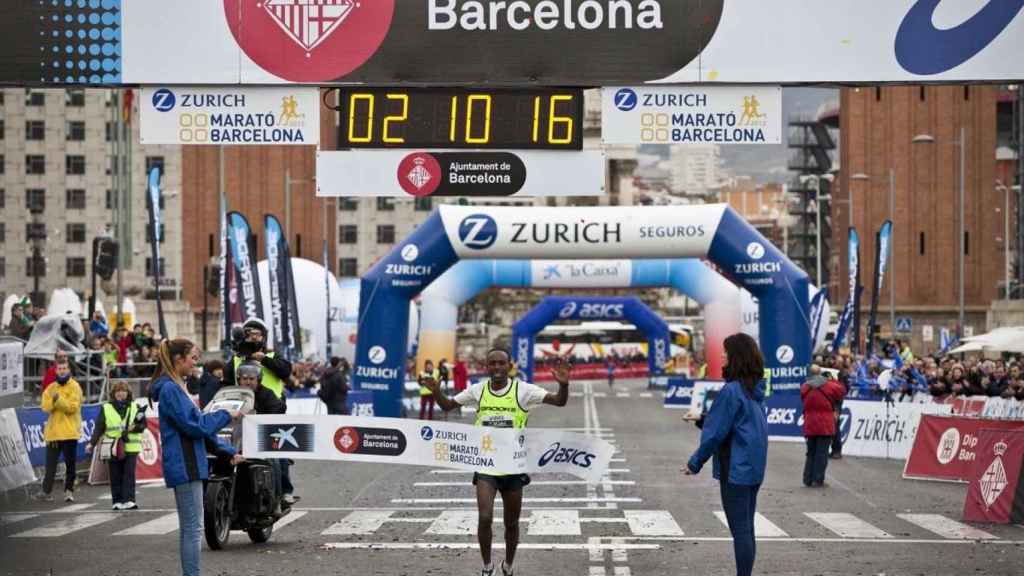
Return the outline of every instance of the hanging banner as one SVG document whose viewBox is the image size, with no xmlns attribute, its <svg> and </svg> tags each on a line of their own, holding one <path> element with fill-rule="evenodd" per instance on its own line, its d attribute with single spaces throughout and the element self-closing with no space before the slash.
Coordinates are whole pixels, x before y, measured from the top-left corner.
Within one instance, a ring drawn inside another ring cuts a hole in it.
<svg viewBox="0 0 1024 576">
<path fill-rule="evenodd" d="M 233 260 L 229 253 L 228 230 L 229 232 L 228 214 L 224 212 L 221 216 L 221 230 L 219 263 L 221 272 L 220 293 L 221 317 L 223 332 L 221 345 L 224 350 L 229 348 L 231 341 L 231 331 L 234 326 L 240 326 L 245 320 L 241 303 L 238 299 L 239 286 L 238 279 Z"/>
<path fill-rule="evenodd" d="M 317 196 L 389 196 L 408 197 L 437 196 L 493 197 L 570 196 L 599 196 L 605 193 L 605 154 L 597 149 L 575 152 L 553 151 L 468 151 L 412 152 L 399 150 L 361 151 L 321 151 L 317 153 Z"/>
<path fill-rule="evenodd" d="M 1024 478 L 1021 471 L 1024 466 L 1024 430 L 1014 431 L 984 429 L 979 432 L 979 457 L 974 463 L 965 501 L 963 515 L 964 520 L 974 522 L 1009 524 L 1021 524 L 1024 520 Z"/>
<path fill-rule="evenodd" d="M 867 347 L 867 355 L 872 356 L 875 342 L 878 337 L 876 324 L 877 310 L 880 292 L 884 282 L 885 269 L 890 249 L 892 226 L 892 221 L 886 220 L 876 236 L 875 271 L 868 327 L 869 335 Z"/>
<path fill-rule="evenodd" d="M 320 132 L 319 115 L 320 105 L 318 88 L 312 87 L 255 87 L 243 88 L 191 87 L 142 87 L 140 105 L 140 139 L 142 144 L 277 145 L 318 145 Z"/>
<path fill-rule="evenodd" d="M 921 419 L 903 474 L 904 478 L 966 482 L 970 479 L 975 461 L 985 457 L 991 457 L 991 451 L 988 456 L 980 452 L 981 447 L 979 438 L 980 430 L 987 429 L 1006 431 L 1016 430 L 1024 432 L 1024 421 L 994 420 L 956 416 L 936 416 L 924 415 Z"/>
<path fill-rule="evenodd" d="M 228 213 L 228 222 L 229 228 L 227 236 L 230 249 L 229 253 L 231 261 L 228 267 L 233 269 L 234 282 L 238 288 L 233 293 L 229 291 L 229 301 L 233 304 L 237 302 L 241 312 L 239 320 L 232 318 L 231 326 L 243 324 L 247 318 L 264 318 L 262 306 L 262 301 L 259 290 L 258 271 L 256 264 L 255 247 L 250 245 L 252 234 L 247 219 L 239 212 L 232 211 Z"/>
<path fill-rule="evenodd" d="M 276 217 L 267 213 L 265 217 L 265 246 L 268 263 L 271 315 L 271 323 L 274 349 L 291 361 L 296 359 L 300 351 L 300 344 L 296 337 L 298 327 L 293 324 L 296 315 L 293 309 L 294 295 L 294 286 L 291 281 L 290 268 L 291 261 L 284 233 Z"/>
<path fill-rule="evenodd" d="M 600 482 L 615 448 L 603 439 L 552 429 L 508 429 L 432 421 L 428 423 L 409 419 L 311 415 L 256 415 L 243 419 L 243 453 L 252 458 L 279 458 L 373 462 L 440 467 L 489 473 L 565 473 L 594 482 Z"/>
<path fill-rule="evenodd" d="M 160 292 L 162 269 L 162 259 L 160 253 L 160 245 L 163 240 L 162 219 L 160 202 L 161 198 L 160 181 L 162 174 L 163 166 L 155 166 L 150 169 L 148 177 L 147 204 L 149 211 L 150 242 L 152 249 L 152 263 L 151 272 L 154 282 L 159 334 L 165 339 L 168 335 Z"/>
<path fill-rule="evenodd" d="M 36 480 L 19 424 L 16 411 L 12 408 L 0 410 L 0 492 L 5 492 L 31 483 Z"/>
<path fill-rule="evenodd" d="M 16 341 L 0 342 L 0 409 L 8 407 L 20 407 L 24 402 L 24 380 L 23 343 Z"/>
<path fill-rule="evenodd" d="M 842 313 L 832 346 L 833 354 L 837 352 L 846 339 L 846 335 L 854 321 L 855 310 L 858 293 L 859 263 L 859 239 L 855 228 L 850 228 L 848 240 L 848 298 Z M 851 344 L 851 349 L 858 335 L 855 329 Z"/>
<path fill-rule="evenodd" d="M 692 86 L 655 86 L 609 87 L 602 88 L 601 138 L 604 144 L 780 144 L 782 131 L 782 91 L 780 86 Z"/>
</svg>

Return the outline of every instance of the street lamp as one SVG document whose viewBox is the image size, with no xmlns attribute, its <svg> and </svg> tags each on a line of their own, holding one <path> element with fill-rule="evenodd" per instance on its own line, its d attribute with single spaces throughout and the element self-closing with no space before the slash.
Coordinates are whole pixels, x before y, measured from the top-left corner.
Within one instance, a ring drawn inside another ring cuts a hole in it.
<svg viewBox="0 0 1024 576">
<path fill-rule="evenodd" d="M 814 182 L 816 213 L 816 285 L 820 289 L 822 285 L 821 237 L 821 198 L 820 181 L 823 179 L 831 183 L 835 178 L 834 174 L 824 174 L 822 175 L 811 174 L 799 176 L 800 181 L 805 184 L 810 181 Z"/>
<path fill-rule="evenodd" d="M 1010 204 L 1009 199 L 1011 190 L 1019 193 L 1021 189 L 1021 185 L 1015 185 L 1011 188 L 1003 184 L 1001 180 L 996 180 L 996 190 L 1002 190 L 1004 194 L 1004 234 L 1003 238 L 1005 262 L 1004 263 L 1004 300 L 1009 301 L 1011 292 L 1010 269 L 1009 219 L 1009 210 Z"/>
<path fill-rule="evenodd" d="M 959 252 L 958 263 L 959 289 L 958 322 L 957 335 L 962 339 L 964 327 L 964 274 L 965 240 L 964 206 L 965 200 L 965 178 L 966 128 L 961 126 L 959 133 L 959 138 L 950 142 L 959 148 L 960 158 L 959 195 Z M 912 143 L 919 144 L 929 144 L 936 143 L 936 138 L 929 134 L 919 134 L 912 139 Z"/>
</svg>

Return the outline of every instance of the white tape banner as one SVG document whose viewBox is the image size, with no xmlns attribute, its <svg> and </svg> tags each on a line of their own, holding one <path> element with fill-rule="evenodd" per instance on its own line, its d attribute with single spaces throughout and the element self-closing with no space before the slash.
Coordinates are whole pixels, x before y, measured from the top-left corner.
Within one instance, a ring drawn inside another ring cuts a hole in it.
<svg viewBox="0 0 1024 576">
<path fill-rule="evenodd" d="M 246 417 L 243 422 L 243 455 L 254 458 L 277 458 L 377 462 L 430 466 L 502 474 L 527 473 L 567 473 L 585 480 L 599 482 L 615 449 L 609 442 L 575 433 L 552 429 L 519 430 L 472 426 L 467 424 L 399 419 L 319 415 L 261 415 Z"/>
</svg>

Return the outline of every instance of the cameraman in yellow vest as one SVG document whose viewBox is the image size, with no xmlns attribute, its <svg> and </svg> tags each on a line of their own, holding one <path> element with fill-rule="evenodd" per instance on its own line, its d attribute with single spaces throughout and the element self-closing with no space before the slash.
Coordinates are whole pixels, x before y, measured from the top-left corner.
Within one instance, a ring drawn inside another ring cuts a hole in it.
<svg viewBox="0 0 1024 576">
<path fill-rule="evenodd" d="M 420 404 L 419 419 L 423 420 L 425 415 L 427 420 L 434 420 L 433 416 L 435 403 L 435 397 L 430 388 L 424 384 L 428 380 L 439 381 L 439 372 L 434 369 L 432 361 L 428 359 L 424 363 L 424 369 L 417 377 L 420 386 L 419 390 Z"/>
<path fill-rule="evenodd" d="M 146 427 L 145 410 L 140 410 L 137 404 L 133 401 L 129 386 L 125 381 L 113 383 L 110 392 L 111 400 L 103 405 L 100 416 L 96 420 L 92 436 L 86 447 L 86 452 L 91 453 L 97 446 L 101 446 L 101 459 L 106 459 L 108 466 L 113 510 L 136 510 L 139 506 L 135 503 L 137 458 L 142 449 L 142 434 Z M 112 450 L 107 446 L 116 444 L 123 441 L 123 457 L 118 458 L 116 447 Z"/>
<path fill-rule="evenodd" d="M 476 426 L 522 429 L 526 427 L 530 409 L 543 404 L 561 407 L 567 405 L 570 367 L 564 357 L 559 358 L 553 372 L 559 387 L 557 393 L 552 393 L 538 386 L 509 377 L 512 366 L 510 353 L 504 349 L 493 349 L 487 355 L 487 366 L 491 377 L 488 382 L 475 384 L 460 392 L 452 399 L 448 398 L 433 378 L 423 378 L 420 384 L 430 389 L 439 407 L 446 412 L 464 406 L 477 406 Z M 478 507 L 478 538 L 483 564 L 481 576 L 495 576 L 495 569 L 491 559 L 493 510 L 495 497 L 500 492 L 504 508 L 504 527 L 506 546 L 505 559 L 501 564 L 501 576 L 513 576 L 513 563 L 519 540 L 519 525 L 524 487 L 531 482 L 527 474 L 501 475 L 474 473 L 473 482 L 476 488 Z"/>
</svg>

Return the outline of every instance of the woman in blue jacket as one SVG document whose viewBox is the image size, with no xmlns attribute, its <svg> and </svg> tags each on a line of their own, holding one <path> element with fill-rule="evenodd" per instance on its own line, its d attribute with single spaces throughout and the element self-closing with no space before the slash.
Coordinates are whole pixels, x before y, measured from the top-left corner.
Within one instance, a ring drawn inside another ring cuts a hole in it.
<svg viewBox="0 0 1024 576">
<path fill-rule="evenodd" d="M 697 475 L 708 459 L 713 457 L 713 477 L 719 480 L 722 502 L 733 539 L 738 576 L 749 576 L 752 571 L 756 551 L 754 525 L 757 495 L 763 480 L 766 466 L 768 434 L 764 403 L 764 361 L 756 342 L 746 334 L 739 333 L 728 337 L 724 343 L 726 357 L 723 371 L 726 383 L 715 399 L 704 421 L 700 444 L 684 468 L 685 475 Z"/>
<path fill-rule="evenodd" d="M 199 350 L 186 338 L 161 342 L 158 356 L 159 368 L 150 390 L 150 399 L 158 399 L 162 452 L 162 470 L 167 487 L 173 488 L 179 520 L 179 544 L 183 576 L 200 576 L 199 560 L 203 525 L 203 481 L 208 478 L 206 442 L 210 440 L 217 448 L 218 453 L 230 456 L 234 465 L 243 460 L 231 446 L 219 441 L 216 435 L 219 430 L 240 417 L 239 412 L 222 410 L 203 415 L 192 401 L 187 391 L 184 377 L 191 375 L 199 358 Z"/>
</svg>

